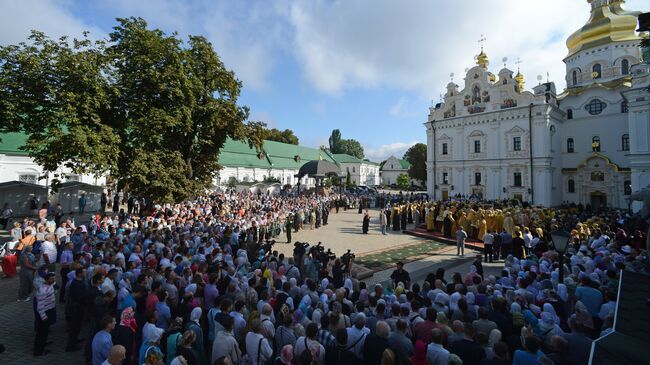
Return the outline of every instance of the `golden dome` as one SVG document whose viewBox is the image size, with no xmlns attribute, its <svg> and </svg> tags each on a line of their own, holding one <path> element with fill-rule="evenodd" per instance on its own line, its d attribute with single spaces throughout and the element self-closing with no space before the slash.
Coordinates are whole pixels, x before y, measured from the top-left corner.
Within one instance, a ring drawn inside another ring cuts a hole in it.
<svg viewBox="0 0 650 365">
<path fill-rule="evenodd" d="M 581 50 L 612 42 L 623 41 L 638 40 L 639 39 L 636 33 L 636 28 L 638 24 L 637 19 L 638 12 L 630 12 L 623 9 L 624 0 L 588 0 L 592 8 L 589 20 L 584 26 L 575 32 L 567 39 L 566 44 L 569 51 L 568 58 Z"/>
<path fill-rule="evenodd" d="M 476 57 L 476 63 L 486 69 L 489 64 L 489 59 L 487 55 L 487 53 L 486 55 L 482 49 L 481 51 Z"/>
<path fill-rule="evenodd" d="M 518 88 L 518 90 L 520 93 L 524 91 L 525 79 L 523 75 L 518 71 L 514 78 L 515 82 L 516 81 Z"/>
</svg>

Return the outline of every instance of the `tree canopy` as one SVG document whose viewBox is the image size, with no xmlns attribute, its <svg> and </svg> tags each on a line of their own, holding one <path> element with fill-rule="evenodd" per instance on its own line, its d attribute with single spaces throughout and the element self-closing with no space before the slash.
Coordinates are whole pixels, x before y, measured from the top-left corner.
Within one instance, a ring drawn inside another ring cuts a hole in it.
<svg viewBox="0 0 650 365">
<path fill-rule="evenodd" d="M 405 173 L 401 173 L 397 178 L 396 180 L 397 184 L 400 189 L 408 189 L 410 185 L 410 180 L 409 175 Z"/>
<path fill-rule="evenodd" d="M 0 133 L 23 132 L 29 137 L 24 148 L 47 172 L 56 172 L 62 164 L 79 173 L 109 174 L 128 187 L 129 191 L 156 201 L 170 202 L 188 198 L 211 185 L 214 175 L 220 167 L 218 163 L 219 152 L 228 137 L 246 141 L 252 146 L 261 147 L 264 123 L 246 123 L 249 113 L 248 108 L 237 104 L 242 85 L 233 72 L 227 69 L 209 42 L 202 36 L 190 36 L 185 43 L 176 33 L 169 35 L 158 29 L 150 29 L 142 18 L 118 19 L 107 41 L 91 41 L 86 32 L 82 39 L 61 38 L 57 40 L 50 39 L 43 32 L 33 31 L 27 42 L 0 47 Z"/>
<path fill-rule="evenodd" d="M 426 163 L 427 146 L 423 143 L 417 143 L 411 147 L 404 153 L 403 159 L 408 161 L 410 165 L 408 172 L 410 178 L 416 180 L 426 183 L 427 180 Z"/>
<path fill-rule="evenodd" d="M 285 129 L 284 131 L 279 130 L 275 128 L 265 130 L 267 131 L 264 139 L 274 141 L 290 144 L 297 145 L 299 144 L 299 138 L 295 135 L 293 131 L 289 129 Z"/>
<path fill-rule="evenodd" d="M 357 140 L 351 139 L 341 139 L 341 133 L 339 129 L 334 129 L 329 139 L 330 151 L 335 154 L 347 154 L 356 157 L 360 159 L 364 159 L 364 150 L 361 144 Z"/>
</svg>

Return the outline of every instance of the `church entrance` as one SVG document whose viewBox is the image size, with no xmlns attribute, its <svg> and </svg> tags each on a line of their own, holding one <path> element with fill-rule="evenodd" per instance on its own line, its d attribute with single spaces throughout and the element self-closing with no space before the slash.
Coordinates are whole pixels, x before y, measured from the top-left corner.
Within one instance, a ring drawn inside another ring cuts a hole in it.
<svg viewBox="0 0 650 365">
<path fill-rule="evenodd" d="M 601 208 L 602 209 L 606 208 L 607 204 L 607 195 L 604 193 L 599 191 L 595 191 L 590 194 L 590 203 L 594 212 L 598 212 Z"/>
<path fill-rule="evenodd" d="M 443 190 L 442 193 L 442 200 L 445 201 L 448 199 L 449 193 L 447 190 Z"/>
</svg>

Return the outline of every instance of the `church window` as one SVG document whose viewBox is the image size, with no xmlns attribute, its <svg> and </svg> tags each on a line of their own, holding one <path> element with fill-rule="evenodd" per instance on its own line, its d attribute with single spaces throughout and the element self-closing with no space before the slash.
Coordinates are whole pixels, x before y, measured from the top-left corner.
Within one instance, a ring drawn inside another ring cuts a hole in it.
<svg viewBox="0 0 650 365">
<path fill-rule="evenodd" d="M 353 173 L 356 172 L 356 168 L 354 166 L 352 170 Z"/>
<path fill-rule="evenodd" d="M 592 75 L 593 79 L 597 79 L 601 78 L 602 74 L 602 67 L 601 65 L 597 63 L 598 64 L 594 64 L 592 68 Z"/>
<path fill-rule="evenodd" d="M 568 138 L 567 141 L 567 153 L 574 153 L 574 139 L 572 138 Z"/>
<path fill-rule="evenodd" d="M 479 172 L 475 172 L 474 177 L 474 185 L 481 185 L 481 173 Z"/>
<path fill-rule="evenodd" d="M 627 59 L 623 59 L 621 62 L 621 74 L 624 75 L 628 75 L 629 73 L 629 62 Z"/>
<path fill-rule="evenodd" d="M 36 174 L 21 174 L 18 179 L 21 183 L 22 182 L 33 184 L 37 184 L 38 180 L 38 178 Z"/>
<path fill-rule="evenodd" d="M 573 113 L 572 109 L 567 109 L 566 113 L 567 115 L 567 119 L 573 119 Z"/>
<path fill-rule="evenodd" d="M 513 150 L 516 151 L 521 151 L 521 137 L 513 137 Z"/>
<path fill-rule="evenodd" d="M 624 180 L 624 195 L 631 195 L 632 191 L 631 181 L 630 180 L 626 180 L 625 182 Z"/>
<path fill-rule="evenodd" d="M 506 85 L 507 83 L 507 78 L 504 78 L 502 82 L 503 85 Z"/>
<path fill-rule="evenodd" d="M 448 172 L 443 172 L 442 177 L 442 184 L 446 184 L 445 185 L 449 184 Z"/>
<path fill-rule="evenodd" d="M 629 109 L 627 100 L 626 102 L 624 99 L 621 103 L 621 113 L 628 113 Z"/>
<path fill-rule="evenodd" d="M 595 152 L 600 152 L 600 144 L 601 144 L 599 136 L 594 136 L 592 139 L 592 151 Z"/>
<path fill-rule="evenodd" d="M 513 175 L 514 184 L 512 184 L 516 187 L 521 187 L 522 185 L 522 173 L 520 172 L 514 172 L 514 177 Z"/>
<path fill-rule="evenodd" d="M 474 153 L 481 153 L 481 141 L 479 140 L 475 140 L 474 143 Z"/>
<path fill-rule="evenodd" d="M 630 148 L 629 143 L 629 134 L 623 134 L 621 140 L 621 149 L 624 151 L 629 151 Z"/>
<path fill-rule="evenodd" d="M 447 143 L 443 143 L 442 146 L 442 155 L 448 155 L 448 145 Z"/>
<path fill-rule="evenodd" d="M 604 173 L 601 171 L 593 171 L 590 176 L 591 180 L 591 181 L 600 182 L 604 181 Z"/>
<path fill-rule="evenodd" d="M 577 85 L 577 72 L 578 71 L 574 70 L 572 72 L 572 84 L 573 86 Z"/>
<path fill-rule="evenodd" d="M 585 110 L 590 113 L 589 114 L 593 115 L 597 115 L 601 113 L 605 109 L 607 105 L 605 103 L 598 99 L 593 99 L 593 100 L 586 105 L 585 106 Z"/>
<path fill-rule="evenodd" d="M 570 179 L 568 181 L 568 192 L 571 193 L 575 193 L 575 181 L 576 180 Z"/>
</svg>

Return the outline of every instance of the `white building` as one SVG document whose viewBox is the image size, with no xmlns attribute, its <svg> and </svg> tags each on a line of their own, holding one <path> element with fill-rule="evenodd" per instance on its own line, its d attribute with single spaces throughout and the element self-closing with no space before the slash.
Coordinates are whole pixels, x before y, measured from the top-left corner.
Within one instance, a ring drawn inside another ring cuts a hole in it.
<svg viewBox="0 0 650 365">
<path fill-rule="evenodd" d="M 390 156 L 387 160 L 382 163 L 381 168 L 381 184 L 391 186 L 389 185 L 397 184 L 397 179 L 399 175 L 404 174 L 408 175 L 408 171 L 410 167 L 410 164 L 407 160 L 399 159 L 394 156 Z"/>
<path fill-rule="evenodd" d="M 379 183 L 379 164 L 365 160 L 363 160 L 347 154 L 334 154 L 333 156 L 336 162 L 340 165 L 341 171 L 341 175 L 344 179 L 349 172 L 350 175 L 350 181 L 356 185 L 374 186 Z"/>
<path fill-rule="evenodd" d="M 553 82 L 538 84 L 532 91 L 525 91 L 525 77 L 504 67 L 495 75 L 489 71 L 489 57 L 482 51 L 477 57 L 477 65 L 467 71 L 462 88 L 452 82 L 448 86 L 443 102 L 431 108 L 427 123 L 427 156 L 428 192 L 437 199 L 457 194 L 476 195 L 489 199 L 516 198 L 547 206 L 557 205 L 564 201 L 601 206 L 628 207 L 627 195 L 648 185 L 650 181 L 650 106 L 648 63 L 642 63 L 637 28 L 637 13 L 622 10 L 622 0 L 591 0 L 591 16 L 586 24 L 567 39 L 568 54 L 565 58 L 567 89 L 557 96 Z"/>
</svg>

